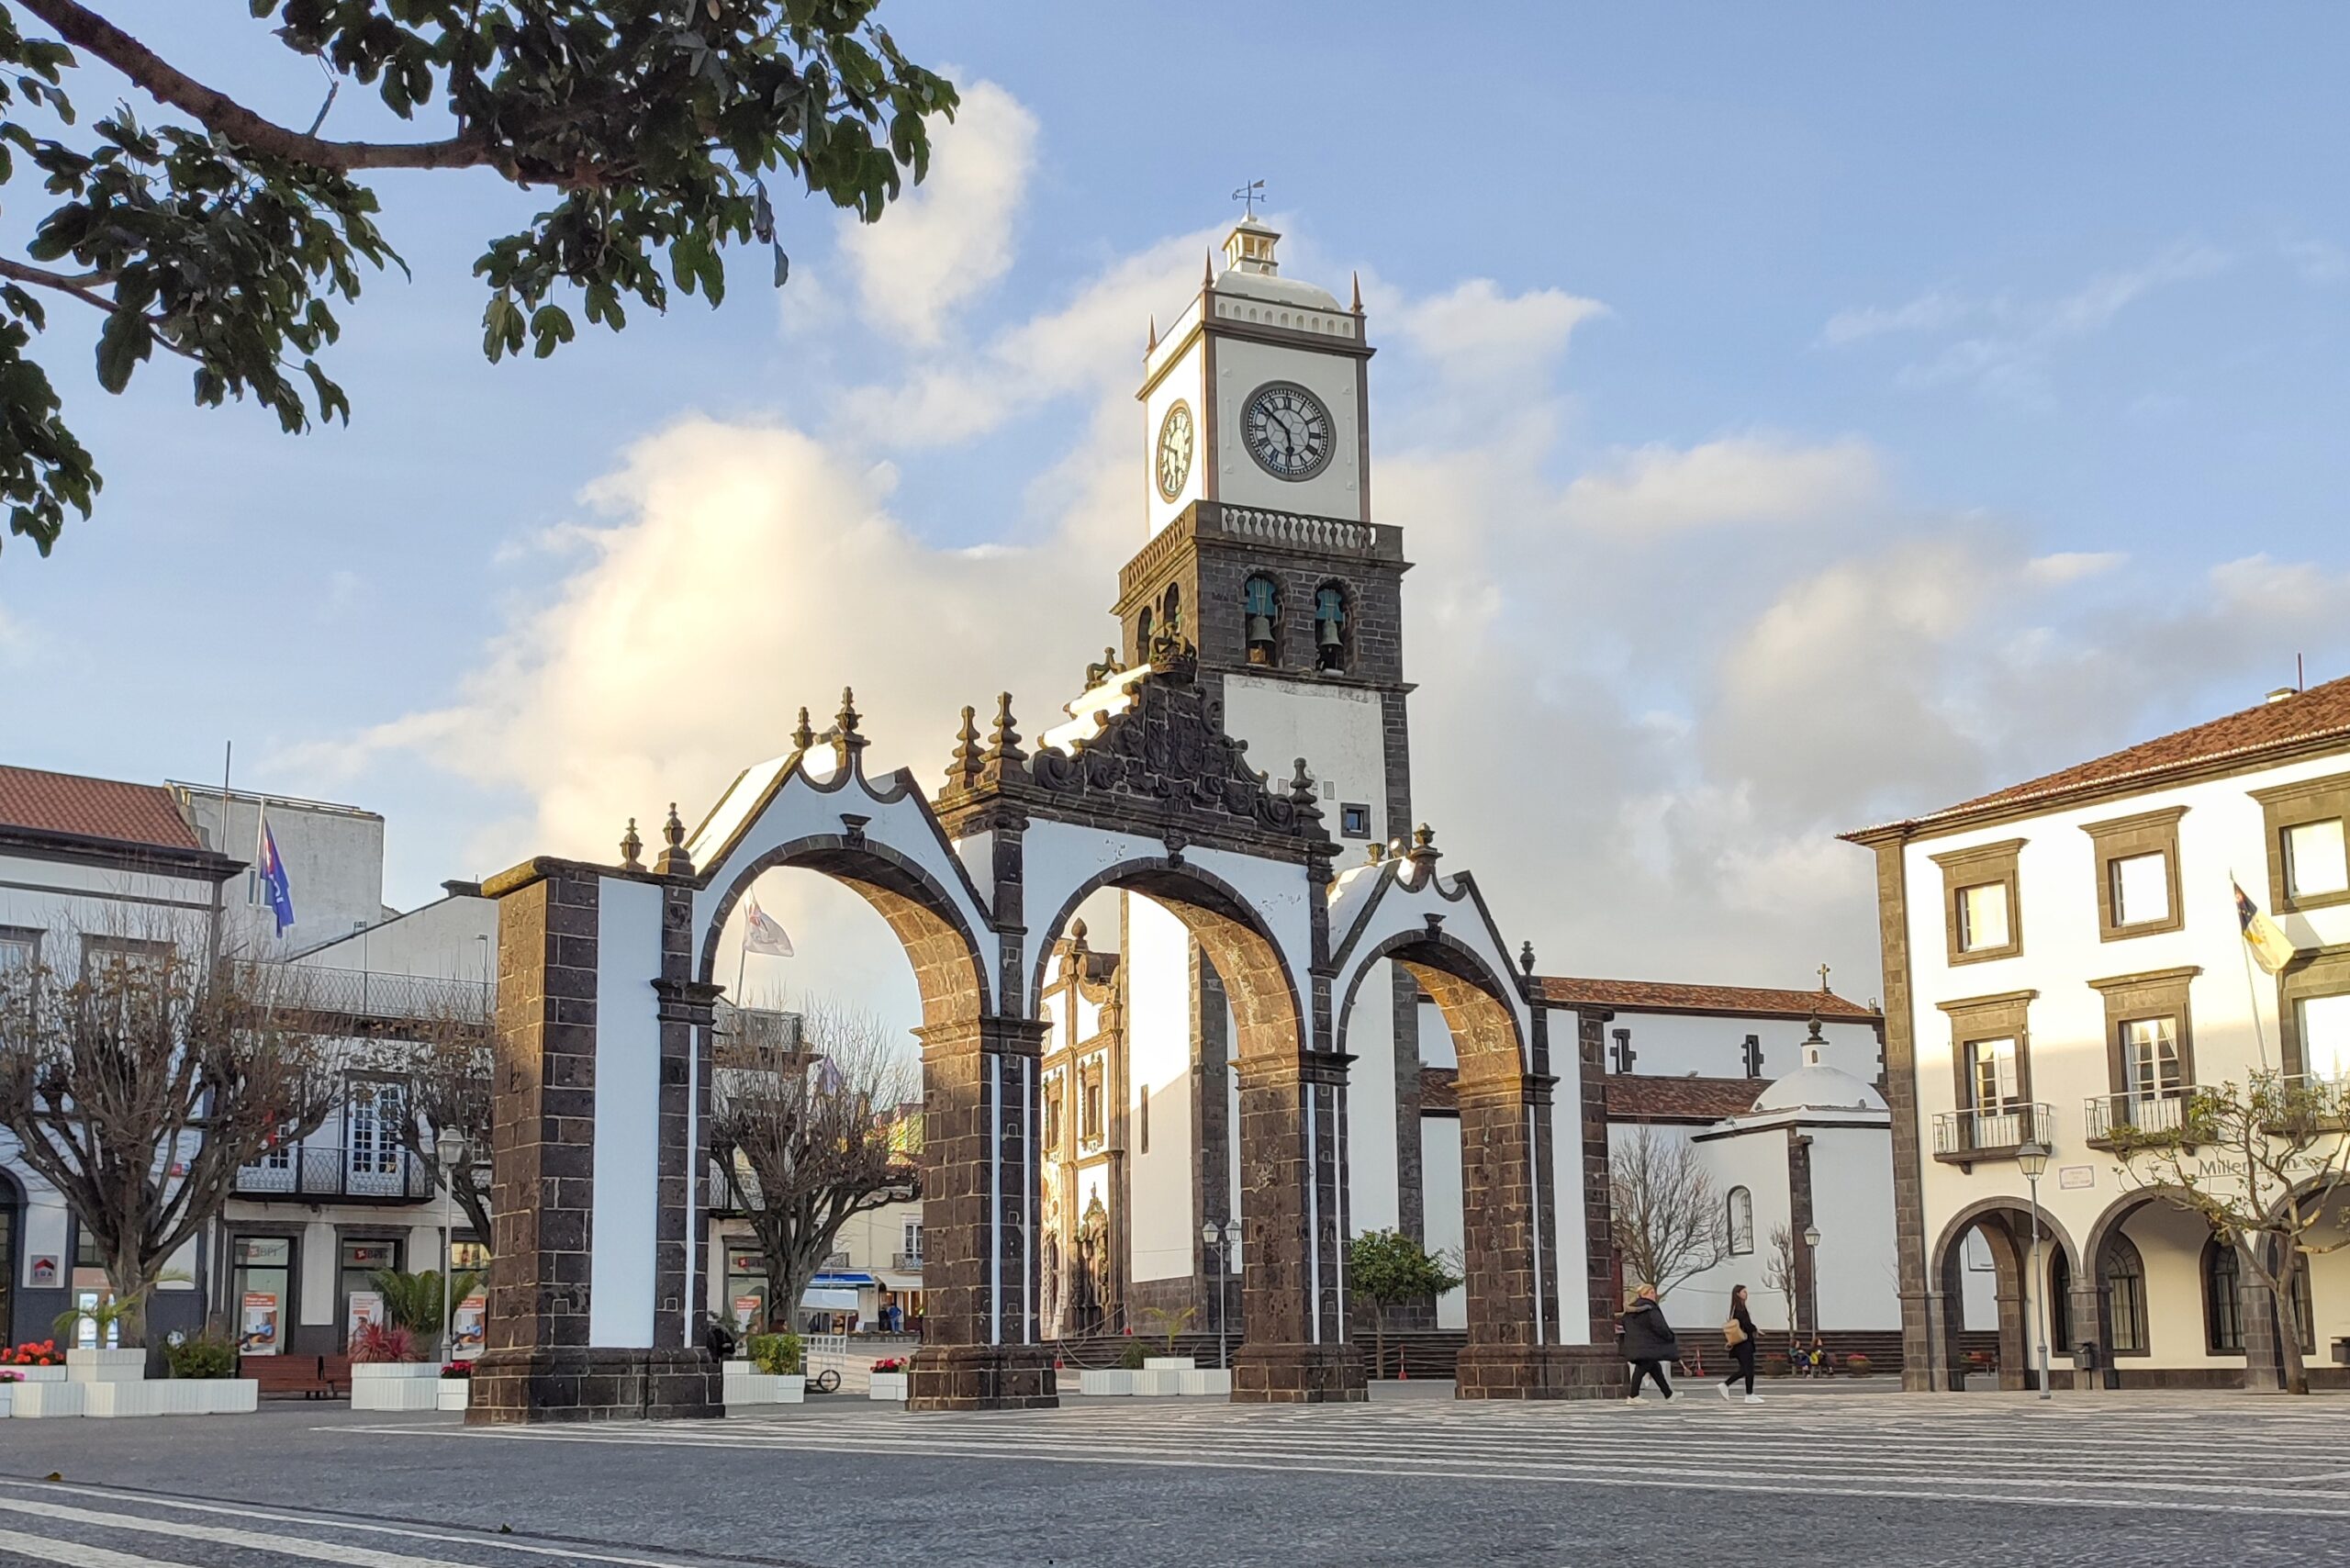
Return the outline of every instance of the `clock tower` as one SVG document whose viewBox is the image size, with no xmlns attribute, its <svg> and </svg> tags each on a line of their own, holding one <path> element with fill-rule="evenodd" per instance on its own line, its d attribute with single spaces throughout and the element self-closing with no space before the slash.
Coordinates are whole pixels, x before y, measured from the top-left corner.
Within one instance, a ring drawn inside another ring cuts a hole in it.
<svg viewBox="0 0 2350 1568">
<path fill-rule="evenodd" d="M 1304 757 L 1342 857 L 1408 835 L 1412 823 L 1400 591 L 1405 562 L 1400 529 L 1373 520 L 1370 465 L 1366 323 L 1358 286 L 1350 303 L 1278 270 L 1279 233 L 1251 215 L 1234 226 L 1194 297 L 1163 334 L 1153 326 L 1139 392 L 1147 540 L 1122 570 L 1116 607 L 1125 662 L 1139 665 L 1167 635 L 1195 646 L 1200 679 L 1258 770 L 1286 780 L 1295 758 Z M 1151 1240 L 1137 1232 L 1133 1256 L 1136 1305 L 1206 1305 L 1207 1282 L 1173 1278 L 1181 1235 L 1192 1236 L 1193 1268 L 1206 1261 L 1195 1233 L 1237 1213 L 1227 1002 L 1212 967 L 1172 915 L 1138 894 L 1126 896 L 1123 937 L 1138 1092 L 1188 1060 L 1164 1091 L 1191 1103 L 1189 1137 L 1133 1158 L 1134 1215 L 1192 1210 L 1191 1228 Z M 1349 1220 L 1355 1231 L 1392 1226 L 1422 1235 L 1419 987 L 1392 965 L 1387 985 L 1360 990 L 1348 1017 Z"/>
</svg>

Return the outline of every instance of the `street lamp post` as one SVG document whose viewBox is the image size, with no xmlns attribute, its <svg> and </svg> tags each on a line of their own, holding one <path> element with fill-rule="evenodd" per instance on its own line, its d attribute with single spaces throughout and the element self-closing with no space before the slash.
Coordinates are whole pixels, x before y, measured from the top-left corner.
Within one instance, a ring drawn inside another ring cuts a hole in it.
<svg viewBox="0 0 2350 1568">
<path fill-rule="evenodd" d="M 2032 1223 L 2031 1280 L 2027 1287 L 2028 1300 L 2032 1304 L 2034 1325 L 2037 1335 L 2037 1360 L 2039 1377 L 2039 1396 L 2044 1400 L 2053 1398 L 2050 1379 L 2047 1312 L 2042 1285 L 2042 1218 L 2037 1194 L 2038 1182 L 2045 1171 L 2049 1158 L 2049 1151 L 2036 1140 L 2028 1140 L 2018 1149 L 2017 1162 L 2029 1185 Z"/>
<path fill-rule="evenodd" d="M 1225 1282 L 1229 1275 L 1231 1256 L 1240 1238 L 1240 1224 L 1236 1218 L 1220 1227 L 1212 1221 L 1203 1225 L 1201 1235 L 1207 1257 L 1214 1260 L 1214 1310 L 1218 1336 L 1218 1361 L 1220 1367 L 1229 1367 L 1227 1346 L 1228 1320 Z"/>
<path fill-rule="evenodd" d="M 1806 1250 L 1805 1276 L 1799 1286 L 1799 1295 L 1810 1298 L 1802 1302 L 1798 1316 L 1808 1315 L 1813 1320 L 1811 1327 L 1816 1338 L 1818 1331 L 1817 1317 L 1817 1250 L 1822 1236 L 1816 1225 L 1807 1225 L 1802 1237 Z"/>
<path fill-rule="evenodd" d="M 445 1362 L 453 1347 L 453 1184 L 455 1169 L 470 1156 L 467 1141 L 462 1133 L 451 1127 L 440 1130 L 435 1142 L 435 1152 L 443 1185 L 443 1285 L 442 1358 Z"/>
</svg>

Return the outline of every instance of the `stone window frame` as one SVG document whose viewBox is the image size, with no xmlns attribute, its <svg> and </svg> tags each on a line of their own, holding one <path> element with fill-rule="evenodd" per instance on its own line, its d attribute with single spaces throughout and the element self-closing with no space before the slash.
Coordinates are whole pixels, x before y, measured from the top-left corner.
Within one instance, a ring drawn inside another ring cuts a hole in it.
<svg viewBox="0 0 2350 1568">
<path fill-rule="evenodd" d="M 2023 955 L 2023 939 L 2018 863 L 2025 839 L 2015 838 L 1930 856 L 1943 873 L 1942 907 L 1947 962 L 1952 966 L 1994 961 Z M 1958 894 L 1966 888 L 2001 883 L 2006 889 L 2009 929 L 2008 942 L 1997 947 L 1961 948 Z"/>
<path fill-rule="evenodd" d="M 2277 977 L 2281 1069 L 2288 1076 L 2308 1072 L 2298 1005 L 2304 1001 L 2350 994 L 2350 943 L 2304 951 Z"/>
<path fill-rule="evenodd" d="M 0 941 L 14 946 L 22 945 L 28 949 L 27 968 L 38 968 L 41 960 L 43 939 L 47 933 L 45 928 L 0 924 Z"/>
<path fill-rule="evenodd" d="M 2034 1104 L 2029 1008 L 2041 993 L 2031 990 L 1937 1002 L 1949 1020 L 1956 1109 L 1962 1112 L 1976 1110 L 1970 1046 L 1977 1041 L 2011 1037 L 2016 1041 L 2017 1104 Z"/>
<path fill-rule="evenodd" d="M 1743 1184 L 1731 1188 L 1726 1197 L 1727 1249 L 1730 1256 L 1748 1256 L 1754 1251 L 1752 1202 L 1751 1190 Z"/>
<path fill-rule="evenodd" d="M 2087 984 L 2101 994 L 2104 1002 L 2107 1064 L 2109 1093 L 2118 1097 L 2130 1092 L 2122 1029 L 2127 1024 L 2165 1017 L 2174 1020 L 2183 1091 L 2197 1083 L 2190 1002 L 2191 982 L 2203 972 L 2200 966 L 2186 966 L 2160 970 L 2145 971 L 2089 980 Z"/>
<path fill-rule="evenodd" d="M 2097 879 L 2097 900 L 2100 941 L 2109 942 L 2178 931 L 2185 925 L 2177 823 L 2189 808 L 2176 806 L 2081 825 L 2092 841 Z M 2165 858 L 2168 910 L 2163 919 L 2121 924 L 2113 867 L 2116 861 L 2158 852 Z"/>
<path fill-rule="evenodd" d="M 1371 810 L 1368 802 L 1343 802 L 1339 808 L 1340 837 L 1353 839 L 1368 839 L 1371 835 Z"/>
<path fill-rule="evenodd" d="M 2096 1261 L 2098 1292 L 2102 1304 L 2107 1343 L 2103 1348 L 2108 1355 L 2124 1358 L 2151 1357 L 2151 1315 L 2143 1250 L 2119 1226 L 2104 1241 L 2103 1249 Z M 2109 1267 L 2109 1257 L 2124 1263 L 2123 1276 L 2136 1280 L 2132 1301 L 2127 1303 L 2129 1325 L 2136 1344 L 2125 1349 L 2115 1343 L 2117 1317 L 2111 1282 L 2115 1271 Z"/>
<path fill-rule="evenodd" d="M 2207 1236 L 2199 1260 L 2199 1282 L 2203 1306 L 2206 1350 L 2208 1355 L 2242 1357 L 2247 1354 L 2244 1333 L 2241 1260 L 2232 1247 L 2221 1243 L 2217 1236 Z M 2223 1342 L 2221 1333 L 2220 1304 L 2222 1299 L 2217 1268 L 2218 1260 L 2226 1258 L 2233 1295 L 2230 1309 L 2234 1319 L 2234 1343 Z"/>
<path fill-rule="evenodd" d="M 2271 909 L 2277 913 L 2287 913 L 2350 903 L 2350 890 L 2296 898 L 2289 889 L 2283 838 L 2287 829 L 2332 819 L 2342 819 L 2350 834 L 2350 772 L 2249 791 L 2251 797 L 2261 804 L 2264 812 Z"/>
</svg>

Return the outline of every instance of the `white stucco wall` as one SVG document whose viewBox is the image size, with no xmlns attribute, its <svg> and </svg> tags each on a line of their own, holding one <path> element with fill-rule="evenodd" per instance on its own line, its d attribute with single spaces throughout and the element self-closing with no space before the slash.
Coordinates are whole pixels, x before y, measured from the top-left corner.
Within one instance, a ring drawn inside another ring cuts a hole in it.
<svg viewBox="0 0 2350 1568">
<path fill-rule="evenodd" d="M 1396 1036 L 1390 963 L 1375 964 L 1358 991 L 1346 1025 L 1345 1048 L 1357 1058 L 1348 1070 L 1348 1215 L 1350 1235 L 1397 1227 L 1401 1217 L 1396 1129 Z"/>
<path fill-rule="evenodd" d="M 1225 337 L 1217 343 L 1215 401 L 1220 439 L 1216 454 L 1219 499 L 1225 503 L 1360 521 L 1363 511 L 1356 361 L 1341 355 Z M 1305 480 L 1280 479 L 1262 469 L 1245 450 L 1245 416 L 1248 400 L 1260 386 L 1274 379 L 1294 382 L 1314 393 L 1328 411 L 1335 442 L 1331 457 L 1319 473 Z M 1281 314 L 1284 308 L 1260 301 L 1223 301 L 1241 312 Z"/>
<path fill-rule="evenodd" d="M 483 897 L 453 896 L 442 899 L 297 956 L 296 964 L 431 979 L 477 981 L 495 980 L 498 902 Z"/>
<path fill-rule="evenodd" d="M 239 946 L 253 957 L 286 954 L 380 922 L 386 913 L 382 897 L 385 819 L 356 808 L 305 801 L 269 800 L 265 815 L 287 878 L 297 919 L 281 936 L 253 867 L 263 808 L 262 797 L 232 791 L 226 801 L 225 824 L 221 795 L 195 786 L 174 785 L 173 790 L 204 845 L 250 865 L 225 886 L 226 905 Z"/>
<path fill-rule="evenodd" d="M 1432 1116 L 1421 1120 L 1425 1246 L 1430 1253 L 1450 1253 L 1458 1260 L 1465 1245 L 1465 1223 L 1462 1184 L 1460 1123 L 1457 1118 Z M 1438 1298 L 1438 1327 L 1457 1330 L 1466 1327 L 1466 1289 L 1457 1288 Z"/>
<path fill-rule="evenodd" d="M 1147 1154 L 1139 1151 L 1138 1127 L 1129 1135 L 1129 1268 L 1133 1280 L 1147 1281 L 1188 1275 L 1192 1271 L 1197 1220 L 1192 1201 L 1192 1008 L 1191 1003 L 1189 932 L 1170 911 L 1147 898 L 1128 895 L 1125 919 L 1129 1082 L 1136 1092 L 1147 1086 L 1153 1094 L 1151 1148 Z"/>
<path fill-rule="evenodd" d="M 599 893 L 593 1207 L 589 1343 L 600 1347 L 642 1347 L 653 1344 L 659 1134 L 659 1047 L 656 998 L 649 980 L 657 972 L 661 938 L 662 890 L 654 885 L 607 878 Z"/>
<path fill-rule="evenodd" d="M 1225 676 L 1225 726 L 1229 734 L 1248 741 L 1251 762 L 1281 783 L 1290 778 L 1294 759 L 1303 756 L 1316 784 L 1328 784 L 1321 803 L 1325 829 L 1341 844 L 1341 858 L 1360 859 L 1361 846 L 1407 831 L 1409 824 L 1389 824 L 1386 819 L 1387 785 L 1383 724 L 1379 693 L 1356 688 L 1316 688 L 1295 681 L 1234 673 Z M 1369 805 L 1371 834 L 1359 841 L 1340 838 L 1342 804 Z M 1311 614 L 1311 606 L 1284 606 L 1285 615 Z"/>
</svg>

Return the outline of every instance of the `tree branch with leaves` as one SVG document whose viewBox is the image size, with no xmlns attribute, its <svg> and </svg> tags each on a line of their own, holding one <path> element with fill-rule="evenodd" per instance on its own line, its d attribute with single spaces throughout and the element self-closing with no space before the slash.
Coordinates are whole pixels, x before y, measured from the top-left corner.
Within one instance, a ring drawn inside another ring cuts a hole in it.
<svg viewBox="0 0 2350 1568">
<path fill-rule="evenodd" d="M 665 311 L 673 288 L 719 304 L 727 285 L 723 251 L 747 241 L 768 251 L 777 286 L 789 275 L 769 180 L 789 181 L 872 222 L 929 166 L 929 120 L 955 112 L 955 87 L 906 56 L 873 17 L 878 0 L 250 0 L 256 50 L 281 47 L 317 61 L 331 85 L 311 126 L 298 130 L 174 64 L 96 6 L 75 0 L 0 0 L 0 189 L 27 174 L 61 201 L 34 225 L 25 261 L 0 258 L 0 483 L 13 532 L 47 554 L 72 510 L 87 518 L 101 480 L 33 346 L 49 326 L 44 297 L 97 310 L 99 384 L 116 393 L 158 349 L 191 361 L 197 404 L 252 397 L 291 433 L 352 411 L 320 359 L 341 331 L 335 307 L 358 299 L 364 272 L 405 264 L 376 224 L 377 196 L 356 176 L 388 170 L 480 170 L 554 199 L 517 231 L 491 239 L 474 269 L 490 293 L 482 321 L 487 356 L 547 355 L 576 335 L 571 308 L 614 331 L 626 325 L 625 300 Z M 394 141 L 344 140 L 319 134 L 344 82 L 368 85 L 401 121 L 435 120 L 447 130 Z M 120 102 L 82 132 L 66 84 L 87 60 L 101 62 L 151 98 L 162 118 L 151 126 Z M 18 10 L 55 35 L 27 34 Z"/>
<path fill-rule="evenodd" d="M 1685 1140 L 1662 1137 L 1643 1123 L 1628 1141 L 1609 1150 L 1612 1236 L 1628 1274 L 1635 1282 L 1653 1284 L 1662 1298 L 1674 1287 L 1718 1263 L 1726 1253 L 1725 1220 L 1720 1197 L 1711 1176 Z"/>
</svg>

